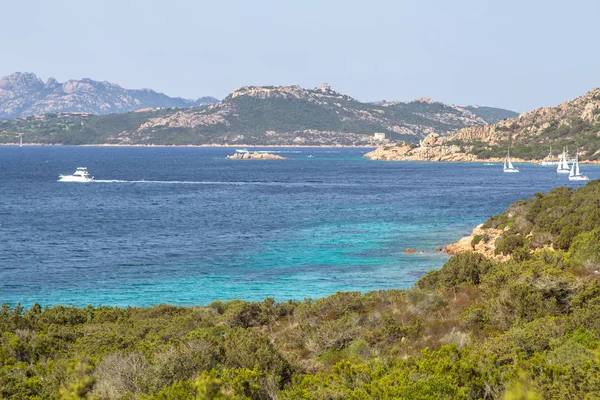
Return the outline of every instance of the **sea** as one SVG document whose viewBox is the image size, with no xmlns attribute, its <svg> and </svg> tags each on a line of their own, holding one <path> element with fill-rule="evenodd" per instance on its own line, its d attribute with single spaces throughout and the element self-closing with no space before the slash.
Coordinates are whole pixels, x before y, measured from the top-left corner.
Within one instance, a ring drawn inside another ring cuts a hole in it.
<svg viewBox="0 0 600 400">
<path fill-rule="evenodd" d="M 513 202 L 562 185 L 581 186 L 556 173 L 554 168 L 521 163 L 521 174 L 504 174 L 501 164 L 397 162 L 370 161 L 361 157 L 370 149 L 348 148 L 259 148 L 284 156 L 290 160 L 226 160 L 234 148 L 138 147 L 0 146 L 0 304 L 85 305 L 148 306 L 159 304 L 205 305 L 217 300 L 239 299 L 256 301 L 271 297 L 278 301 L 316 299 L 341 291 L 367 291 L 410 288 L 421 276 L 445 263 L 449 256 L 436 250 L 469 234 L 473 228 L 491 216 L 504 211 Z M 96 180 L 93 184 L 56 182 L 59 174 L 72 174 L 77 167 L 87 167 Z M 583 165 L 581 169 L 593 179 L 600 178 L 600 167 Z"/>
</svg>

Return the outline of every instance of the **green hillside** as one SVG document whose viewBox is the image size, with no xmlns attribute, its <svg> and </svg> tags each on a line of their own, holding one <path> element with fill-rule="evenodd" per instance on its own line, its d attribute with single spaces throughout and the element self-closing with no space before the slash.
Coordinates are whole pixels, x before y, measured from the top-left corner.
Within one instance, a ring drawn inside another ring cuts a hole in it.
<svg viewBox="0 0 600 400">
<path fill-rule="evenodd" d="M 314 89 L 304 89 L 297 86 L 284 86 L 244 87 L 236 90 L 220 103 L 209 106 L 180 109 L 176 108 L 100 116 L 62 113 L 0 121 L 0 143 L 16 143 L 22 134 L 25 143 L 65 144 L 154 144 L 195 145 L 208 144 L 307 145 L 377 145 L 382 143 L 374 138 L 374 133 L 385 133 L 387 141 L 404 140 L 414 142 L 432 132 L 444 135 L 464 127 L 485 125 L 485 121 L 466 109 L 435 102 L 386 103 L 378 104 L 360 102 L 325 85 Z"/>
<path fill-rule="evenodd" d="M 18 137 L 22 135 L 24 143 L 65 144 L 73 145 L 113 143 L 114 141 L 111 137 L 117 132 L 137 129 L 141 124 L 147 121 L 149 115 L 156 116 L 163 116 L 172 114 L 173 110 L 158 110 L 153 112 L 137 113 L 112 114 L 103 116 L 74 114 L 49 114 L 39 117 L 29 117 L 22 119 L 0 120 L 0 143 L 15 143 L 19 141 Z"/>
<path fill-rule="evenodd" d="M 441 270 L 428 273 L 412 289 L 357 293 L 340 293 L 318 300 L 276 303 L 271 298 L 261 302 L 217 301 L 205 307 L 177 307 L 164 305 L 147 308 L 85 307 L 41 307 L 36 304 L 29 309 L 4 304 L 0 310 L 0 398 L 80 399 L 85 398 L 138 399 L 565 399 L 597 399 L 600 386 L 600 180 L 579 189 L 558 188 L 512 205 L 505 213 L 491 218 L 484 226 L 502 233 L 495 243 L 497 257 L 508 256 L 506 261 L 491 260 L 475 252 L 452 257 Z"/>
<path fill-rule="evenodd" d="M 584 160 L 600 160 L 600 89 L 594 89 L 584 95 L 555 107 L 542 108 L 525 113 L 516 118 L 504 120 L 496 124 L 480 127 L 473 127 L 465 128 L 454 133 L 445 139 L 445 145 L 457 144 L 461 147 L 463 152 L 477 155 L 481 159 L 505 156 L 507 147 L 511 146 L 511 152 L 515 157 L 527 159 L 541 159 L 546 156 L 552 147 L 555 157 L 565 147 L 569 147 L 572 155 L 578 148 Z"/>
</svg>

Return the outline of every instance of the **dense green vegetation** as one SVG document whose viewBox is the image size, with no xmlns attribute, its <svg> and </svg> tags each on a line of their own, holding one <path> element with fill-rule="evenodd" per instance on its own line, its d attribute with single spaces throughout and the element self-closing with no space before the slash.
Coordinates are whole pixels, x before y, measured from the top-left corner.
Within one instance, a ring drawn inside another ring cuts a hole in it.
<svg viewBox="0 0 600 400">
<path fill-rule="evenodd" d="M 0 311 L 0 398 L 80 399 L 85 398 L 148 399 L 569 399 L 600 399 L 600 180 L 579 189 L 558 188 L 512 205 L 506 212 L 487 221 L 485 227 L 503 231 L 496 243 L 496 252 L 513 256 L 505 262 L 494 261 L 474 252 L 452 257 L 440 270 L 430 272 L 408 291 L 392 290 L 367 293 L 338 293 L 323 299 L 276 303 L 270 298 L 262 302 L 218 301 L 204 307 L 178 307 L 163 305 L 147 308 L 33 306 L 26 310 L 18 305 L 3 305 Z"/>
<path fill-rule="evenodd" d="M 102 115 L 104 116 L 73 114 L 47 114 L 42 117 L 29 117 L 21 119 L 0 120 L 0 143 L 17 143 L 21 134 L 25 143 L 64 144 L 70 145 L 116 143 L 116 138 L 121 131 L 132 131 L 148 120 L 149 116 L 156 117 L 162 117 L 175 113 L 174 109 L 158 110 L 148 112 Z"/>
</svg>

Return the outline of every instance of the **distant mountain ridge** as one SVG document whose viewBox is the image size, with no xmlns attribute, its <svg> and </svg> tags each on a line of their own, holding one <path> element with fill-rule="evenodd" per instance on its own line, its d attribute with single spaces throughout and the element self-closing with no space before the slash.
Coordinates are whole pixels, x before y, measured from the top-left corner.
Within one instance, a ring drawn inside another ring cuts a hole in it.
<svg viewBox="0 0 600 400">
<path fill-rule="evenodd" d="M 207 106 L 176 109 L 150 110 L 146 112 L 99 116 L 79 116 L 70 114 L 48 115 L 34 119 L 0 121 L 0 142 L 15 142 L 15 136 L 23 135 L 26 142 L 76 144 L 110 143 L 119 144 L 158 144 L 197 145 L 206 144 L 229 145 L 353 145 L 374 146 L 391 141 L 405 140 L 415 142 L 432 133 L 445 135 L 464 127 L 485 125 L 487 121 L 465 108 L 422 99 L 407 103 L 364 103 L 332 89 L 329 85 L 325 84 L 312 89 L 303 88 L 299 86 L 246 86 L 235 90 L 220 102 Z"/>
<path fill-rule="evenodd" d="M 494 124 L 506 119 L 517 117 L 519 113 L 512 111 L 499 108 L 483 106 L 463 106 L 463 108 L 473 113 L 483 119 L 489 124 Z"/>
<path fill-rule="evenodd" d="M 202 97 L 196 100 L 192 100 L 168 96 L 149 89 L 126 89 L 116 84 L 105 81 L 101 82 L 86 78 L 79 80 L 68 80 L 62 84 L 52 77 L 45 83 L 33 73 L 24 73 L 18 72 L 0 79 L 0 119 L 6 119 L 59 112 L 82 112 L 99 115 L 128 112 L 146 108 L 170 108 L 174 107 L 185 108 L 215 103 L 219 101 L 212 97 Z"/>
</svg>

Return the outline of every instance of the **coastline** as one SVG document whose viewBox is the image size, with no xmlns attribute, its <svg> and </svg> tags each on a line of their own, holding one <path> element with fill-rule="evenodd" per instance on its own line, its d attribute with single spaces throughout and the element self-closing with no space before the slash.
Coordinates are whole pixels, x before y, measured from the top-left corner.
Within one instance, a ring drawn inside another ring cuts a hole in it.
<svg viewBox="0 0 600 400">
<path fill-rule="evenodd" d="M 413 159 L 393 160 L 376 160 L 370 159 L 371 161 L 390 162 L 415 162 L 438 163 L 494 163 L 501 164 L 505 161 L 503 159 L 492 158 L 494 159 L 484 159 L 462 160 L 417 160 Z M 533 165 L 542 166 L 539 160 L 535 160 L 513 159 L 511 156 L 511 161 L 515 164 L 528 164 Z M 600 160 L 595 161 L 593 160 L 579 160 L 579 164 L 590 165 L 600 165 Z M 555 166 L 543 166 L 550 169 L 552 168 L 556 169 Z"/>
<path fill-rule="evenodd" d="M 191 145 L 175 145 L 159 144 L 161 145 L 149 144 L 81 144 L 77 145 L 73 144 L 60 144 L 38 143 L 23 143 L 22 147 L 52 147 L 56 146 L 75 147 L 155 147 L 168 148 L 172 147 L 193 148 L 277 148 L 355 148 L 374 149 L 377 147 L 375 146 L 343 145 L 251 145 L 239 144 L 233 145 L 213 144 Z M 20 147 L 20 143 L 1 143 L 0 146 L 13 147 Z"/>
<path fill-rule="evenodd" d="M 108 143 L 98 144 L 61 144 L 39 143 L 23 143 L 22 146 L 18 143 L 0 143 L 0 147 L 101 147 L 139 147 L 162 148 L 230 148 L 265 149 L 274 148 L 274 149 L 285 148 L 339 148 L 370 149 L 377 149 L 377 146 L 347 145 L 251 145 L 239 144 L 233 145 L 222 144 L 182 145 L 175 144 L 171 145 L 163 144 L 158 145 L 152 144 L 112 144 Z M 501 163 L 505 160 L 502 158 L 455 160 L 407 159 L 388 159 L 384 160 L 365 157 L 372 161 L 397 162 L 430 162 L 435 163 L 439 162 L 462 163 Z M 540 165 L 540 160 L 529 160 L 513 158 L 513 162 L 519 164 L 525 164 Z M 587 160 L 580 160 L 579 163 L 589 165 L 600 165 L 600 160 L 595 161 Z"/>
</svg>

